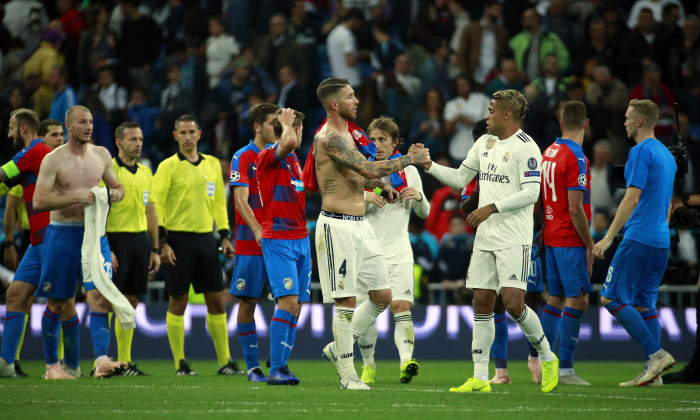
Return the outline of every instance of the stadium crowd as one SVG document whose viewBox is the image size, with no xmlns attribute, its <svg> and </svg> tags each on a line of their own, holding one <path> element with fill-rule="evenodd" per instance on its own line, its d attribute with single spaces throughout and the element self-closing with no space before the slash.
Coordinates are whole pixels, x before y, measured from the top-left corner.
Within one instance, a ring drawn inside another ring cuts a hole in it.
<svg viewBox="0 0 700 420">
<path fill-rule="evenodd" d="M 181 148 L 181 139 L 173 140 L 173 131 L 184 114 L 192 114 L 202 134 L 195 150 L 218 158 L 225 181 L 229 179 L 231 157 L 257 136 L 250 111 L 267 102 L 301 112 L 305 116 L 299 160 L 303 166 L 315 133 L 327 114 L 316 98 L 316 87 L 327 77 L 347 78 L 360 103 L 354 123 L 365 129 L 380 114 L 394 119 L 404 141 L 397 148 L 405 154 L 414 143 L 429 148 L 433 162 L 457 168 L 477 139 L 471 136 L 474 126 L 488 113 L 489 100 L 495 92 L 510 89 L 523 93 L 530 108 L 521 126 L 543 153 L 561 133 L 559 122 L 563 105 L 568 101 L 584 102 L 590 121 L 582 146 L 590 161 L 591 234 L 596 243 L 603 238 L 625 193 L 613 181 L 613 165 L 624 164 L 634 141 L 628 138 L 623 124 L 630 99 L 650 99 L 661 111 L 654 134 L 669 145 L 679 137 L 689 150 L 690 169 L 682 182 L 675 183 L 675 197 L 696 192 L 700 160 L 700 6 L 694 1 L 660 0 L 577 1 L 573 0 L 433 0 L 183 0 L 57 1 L 13 0 L 0 6 L 2 26 L 0 40 L 0 162 L 7 162 L 17 153 L 7 135 L 11 113 L 24 107 L 34 110 L 40 120 L 51 119 L 65 125 L 67 111 L 76 105 L 88 107 L 95 121 L 91 141 L 118 156 L 114 133 L 125 122 L 137 122 L 143 134 L 142 164 L 154 171 Z M 454 255 L 471 255 L 475 230 L 466 223 L 459 190 L 442 184 L 419 168 L 425 198 L 430 201 L 431 212 L 424 221 L 412 214 L 408 227 L 415 263 L 423 272 L 422 284 L 441 283 L 447 290 L 462 289 L 469 261 Z M 698 273 L 697 233 L 677 229 L 671 248 L 669 277 L 680 283 L 694 283 Z M 305 208 L 311 241 L 321 207 L 319 194 L 307 198 Z M 610 259 L 594 264 L 591 282 L 604 283 Z M 220 367 L 238 370 L 228 358 L 228 346 L 220 348 L 214 336 Z M 228 220 L 234 220 L 236 196 L 226 188 Z M 455 302 L 462 302 L 463 293 L 454 293 Z M 230 281 L 234 265 L 226 263 Z M 318 279 L 318 266 L 313 264 L 314 280 Z"/>
</svg>

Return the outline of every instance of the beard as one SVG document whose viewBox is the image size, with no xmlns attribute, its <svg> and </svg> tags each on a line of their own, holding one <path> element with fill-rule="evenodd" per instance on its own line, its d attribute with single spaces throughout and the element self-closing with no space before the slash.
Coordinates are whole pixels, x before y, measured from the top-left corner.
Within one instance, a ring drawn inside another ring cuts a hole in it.
<svg viewBox="0 0 700 420">
<path fill-rule="evenodd" d="M 338 114 L 343 118 L 348 121 L 352 121 L 355 117 L 356 116 L 353 116 L 352 110 L 339 109 Z"/>
</svg>

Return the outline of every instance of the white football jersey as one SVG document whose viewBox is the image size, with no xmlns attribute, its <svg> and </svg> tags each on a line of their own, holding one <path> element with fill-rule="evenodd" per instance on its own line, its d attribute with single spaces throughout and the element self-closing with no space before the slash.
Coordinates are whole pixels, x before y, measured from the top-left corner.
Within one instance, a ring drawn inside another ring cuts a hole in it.
<svg viewBox="0 0 700 420">
<path fill-rule="evenodd" d="M 540 183 L 540 169 L 542 158 L 539 148 L 532 138 L 519 129 L 515 134 L 506 139 L 501 140 L 494 136 L 487 134 L 479 138 L 469 152 L 462 164 L 471 169 L 479 171 L 479 207 L 498 202 L 515 194 L 523 189 L 522 185 L 528 183 Z M 493 214 L 478 226 L 474 246 L 479 249 L 489 251 L 498 250 L 520 245 L 531 245 L 533 233 L 533 217 L 534 203 L 517 210 Z"/>
</svg>

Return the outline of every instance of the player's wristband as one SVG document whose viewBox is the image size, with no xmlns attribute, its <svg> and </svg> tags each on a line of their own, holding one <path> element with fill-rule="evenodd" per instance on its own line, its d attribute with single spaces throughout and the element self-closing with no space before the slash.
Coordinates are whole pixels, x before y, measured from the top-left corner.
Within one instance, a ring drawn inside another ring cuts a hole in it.
<svg viewBox="0 0 700 420">
<path fill-rule="evenodd" d="M 6 240 L 2 242 L 2 246 L 5 248 L 7 248 L 14 245 L 14 241 L 10 240 Z"/>
<path fill-rule="evenodd" d="M 160 254 L 161 252 L 161 248 L 155 247 L 156 248 L 152 248 L 151 254 L 152 253 Z"/>
<path fill-rule="evenodd" d="M 390 198 L 388 192 L 384 191 L 383 189 L 379 187 L 375 187 L 373 190 L 376 194 L 388 199 Z"/>
<path fill-rule="evenodd" d="M 222 240 L 225 239 L 229 239 L 230 237 L 230 233 L 228 229 L 222 229 L 218 231 L 218 232 Z"/>
</svg>

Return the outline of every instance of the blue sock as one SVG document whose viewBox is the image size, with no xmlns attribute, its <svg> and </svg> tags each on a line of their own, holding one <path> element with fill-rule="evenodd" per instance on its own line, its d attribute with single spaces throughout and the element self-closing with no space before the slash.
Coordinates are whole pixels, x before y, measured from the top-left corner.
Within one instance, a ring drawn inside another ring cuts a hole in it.
<svg viewBox="0 0 700 420">
<path fill-rule="evenodd" d="M 560 368 L 567 369 L 573 369 L 573 360 L 574 352 L 578 343 L 579 334 L 582 320 L 583 311 L 566 306 L 563 311 L 559 333 L 560 341 L 559 356 L 560 364 Z"/>
<path fill-rule="evenodd" d="M 259 362 L 258 341 L 255 322 L 251 322 L 249 323 L 238 323 L 237 325 L 239 338 L 246 363 L 247 369 L 252 369 L 259 366 Z"/>
<path fill-rule="evenodd" d="M 287 347 L 285 347 L 284 365 L 287 365 L 290 356 L 294 345 L 296 333 L 296 324 L 298 320 L 296 316 L 291 316 L 288 334 L 287 339 Z"/>
<path fill-rule="evenodd" d="M 540 317 L 541 326 L 546 337 L 550 344 L 551 349 L 554 350 L 555 345 L 561 323 L 562 311 L 555 307 L 547 304 L 544 309 Z"/>
<path fill-rule="evenodd" d="M 79 319 L 76 314 L 74 317 L 66 321 L 62 321 L 61 323 L 63 330 L 64 356 L 65 360 L 65 364 L 72 368 L 77 369 L 79 365 L 80 332 L 80 327 L 81 327 Z"/>
<path fill-rule="evenodd" d="M 612 301 L 604 305 L 609 312 L 622 324 L 625 329 L 636 341 L 642 345 L 645 356 L 652 354 L 661 349 L 659 342 L 655 340 L 651 333 L 645 324 L 641 314 L 631 306 L 622 304 L 616 301 Z"/>
<path fill-rule="evenodd" d="M 90 330 L 93 342 L 94 350 L 94 358 L 96 359 L 102 356 L 107 356 L 110 342 L 110 330 L 108 320 L 108 313 L 90 312 Z"/>
<path fill-rule="evenodd" d="M 656 342 L 660 345 L 661 333 L 661 329 L 658 317 L 657 309 L 653 308 L 649 310 L 640 313 L 644 321 L 647 328 Z M 644 357 L 648 359 L 648 353 Z"/>
<path fill-rule="evenodd" d="M 504 314 L 494 314 L 495 336 L 491 349 L 491 350 L 495 363 L 496 369 L 502 369 L 507 368 L 507 351 L 508 331 L 505 312 Z"/>
<path fill-rule="evenodd" d="M 60 327 L 60 315 L 54 313 L 47 307 L 44 312 L 42 319 L 42 330 L 46 363 L 48 365 L 58 363 L 58 351 Z"/>
<path fill-rule="evenodd" d="M 25 316 L 24 312 L 7 311 L 5 315 L 5 319 L 0 352 L 0 357 L 10 365 L 14 362 L 16 353 L 24 326 Z"/>
<path fill-rule="evenodd" d="M 274 314 L 270 324 L 270 345 L 271 371 L 281 368 L 285 365 L 285 356 L 287 345 L 287 340 L 289 333 L 290 321 L 293 314 L 278 308 Z"/>
</svg>

